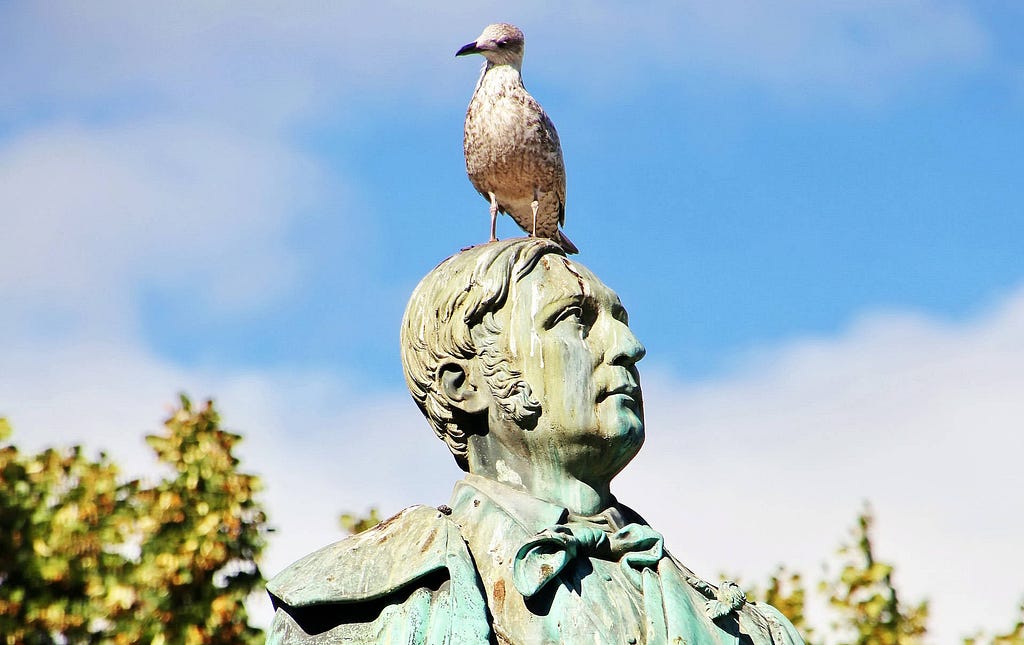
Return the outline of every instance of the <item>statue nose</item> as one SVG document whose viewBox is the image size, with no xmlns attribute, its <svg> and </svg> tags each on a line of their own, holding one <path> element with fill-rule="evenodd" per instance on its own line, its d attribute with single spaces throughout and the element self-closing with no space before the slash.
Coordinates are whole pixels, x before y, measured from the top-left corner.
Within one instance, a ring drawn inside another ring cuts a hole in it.
<svg viewBox="0 0 1024 645">
<path fill-rule="evenodd" d="M 624 323 L 616 321 L 612 330 L 613 342 L 607 358 L 611 364 L 630 366 L 642 359 L 646 353 L 646 349 L 628 326 Z"/>
</svg>

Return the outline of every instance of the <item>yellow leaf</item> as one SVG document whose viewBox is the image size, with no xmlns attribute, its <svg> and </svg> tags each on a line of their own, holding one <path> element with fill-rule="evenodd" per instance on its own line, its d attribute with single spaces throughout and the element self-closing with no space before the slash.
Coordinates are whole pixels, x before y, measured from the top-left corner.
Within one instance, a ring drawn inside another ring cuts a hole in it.
<svg viewBox="0 0 1024 645">
<path fill-rule="evenodd" d="M 110 590 L 107 596 L 107 600 L 112 604 L 123 609 L 129 609 L 136 600 L 136 594 L 134 589 L 129 586 L 117 584 Z"/>
<path fill-rule="evenodd" d="M 218 514 L 212 514 L 210 515 L 206 515 L 196 528 L 197 533 L 204 536 L 208 534 L 219 525 L 219 518 Z"/>
<path fill-rule="evenodd" d="M 37 538 L 37 539 L 33 541 L 33 549 L 38 556 L 45 557 L 49 557 L 52 555 L 52 551 L 45 541 Z"/>
</svg>

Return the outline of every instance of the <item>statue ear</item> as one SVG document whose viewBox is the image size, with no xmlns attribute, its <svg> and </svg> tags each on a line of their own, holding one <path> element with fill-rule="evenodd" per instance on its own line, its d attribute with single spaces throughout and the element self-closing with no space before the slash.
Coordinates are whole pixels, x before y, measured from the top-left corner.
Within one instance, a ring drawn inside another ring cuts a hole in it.
<svg viewBox="0 0 1024 645">
<path fill-rule="evenodd" d="M 487 410 L 489 403 L 489 391 L 481 381 L 479 371 L 474 369 L 471 363 L 467 361 L 450 361 L 440 366 L 437 373 L 435 387 L 448 401 L 455 408 L 469 414 L 476 414 Z"/>
</svg>

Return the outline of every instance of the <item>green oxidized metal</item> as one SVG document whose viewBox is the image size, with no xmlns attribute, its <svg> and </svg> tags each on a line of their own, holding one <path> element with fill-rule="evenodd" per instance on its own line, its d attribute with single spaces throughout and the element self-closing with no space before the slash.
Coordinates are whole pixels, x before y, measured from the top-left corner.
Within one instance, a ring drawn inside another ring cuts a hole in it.
<svg viewBox="0 0 1024 645">
<path fill-rule="evenodd" d="M 296 562 L 267 585 L 277 611 L 269 643 L 686 643 L 690 645 L 729 643 L 798 644 L 803 642 L 788 620 L 771 606 L 749 602 L 735 583 L 709 584 L 666 552 L 661 535 L 611 494 L 610 483 L 638 452 L 644 440 L 643 403 L 636 364 L 646 351 L 629 328 L 626 313 L 616 294 L 585 267 L 566 258 L 558 245 L 546 239 L 520 238 L 472 247 L 446 260 L 428 274 L 412 294 L 401 328 L 402 360 L 411 393 L 433 429 L 467 473 L 442 509 L 413 506 L 373 529 L 333 544 Z"/>
</svg>

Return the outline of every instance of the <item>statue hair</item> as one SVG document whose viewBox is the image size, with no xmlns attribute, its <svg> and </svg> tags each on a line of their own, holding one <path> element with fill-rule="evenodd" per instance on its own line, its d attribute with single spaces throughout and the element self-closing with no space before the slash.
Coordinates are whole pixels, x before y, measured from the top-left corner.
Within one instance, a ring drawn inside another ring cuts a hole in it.
<svg viewBox="0 0 1024 645">
<path fill-rule="evenodd" d="M 512 368 L 507 359 L 507 345 L 500 338 L 503 332 L 494 314 L 503 308 L 512 285 L 531 272 L 545 254 L 565 255 L 559 244 L 545 238 L 527 237 L 494 242 L 469 248 L 443 261 L 422 279 L 409 300 L 401 326 L 401 356 L 406 382 L 414 399 L 439 438 L 445 441 L 460 467 L 468 471 L 467 444 L 470 434 L 486 432 L 486 419 L 472 418 L 450 404 L 436 388 L 439 369 L 452 359 L 479 358 L 482 375 L 502 412 L 522 427 L 533 427 L 542 409 L 520 372 Z"/>
</svg>

